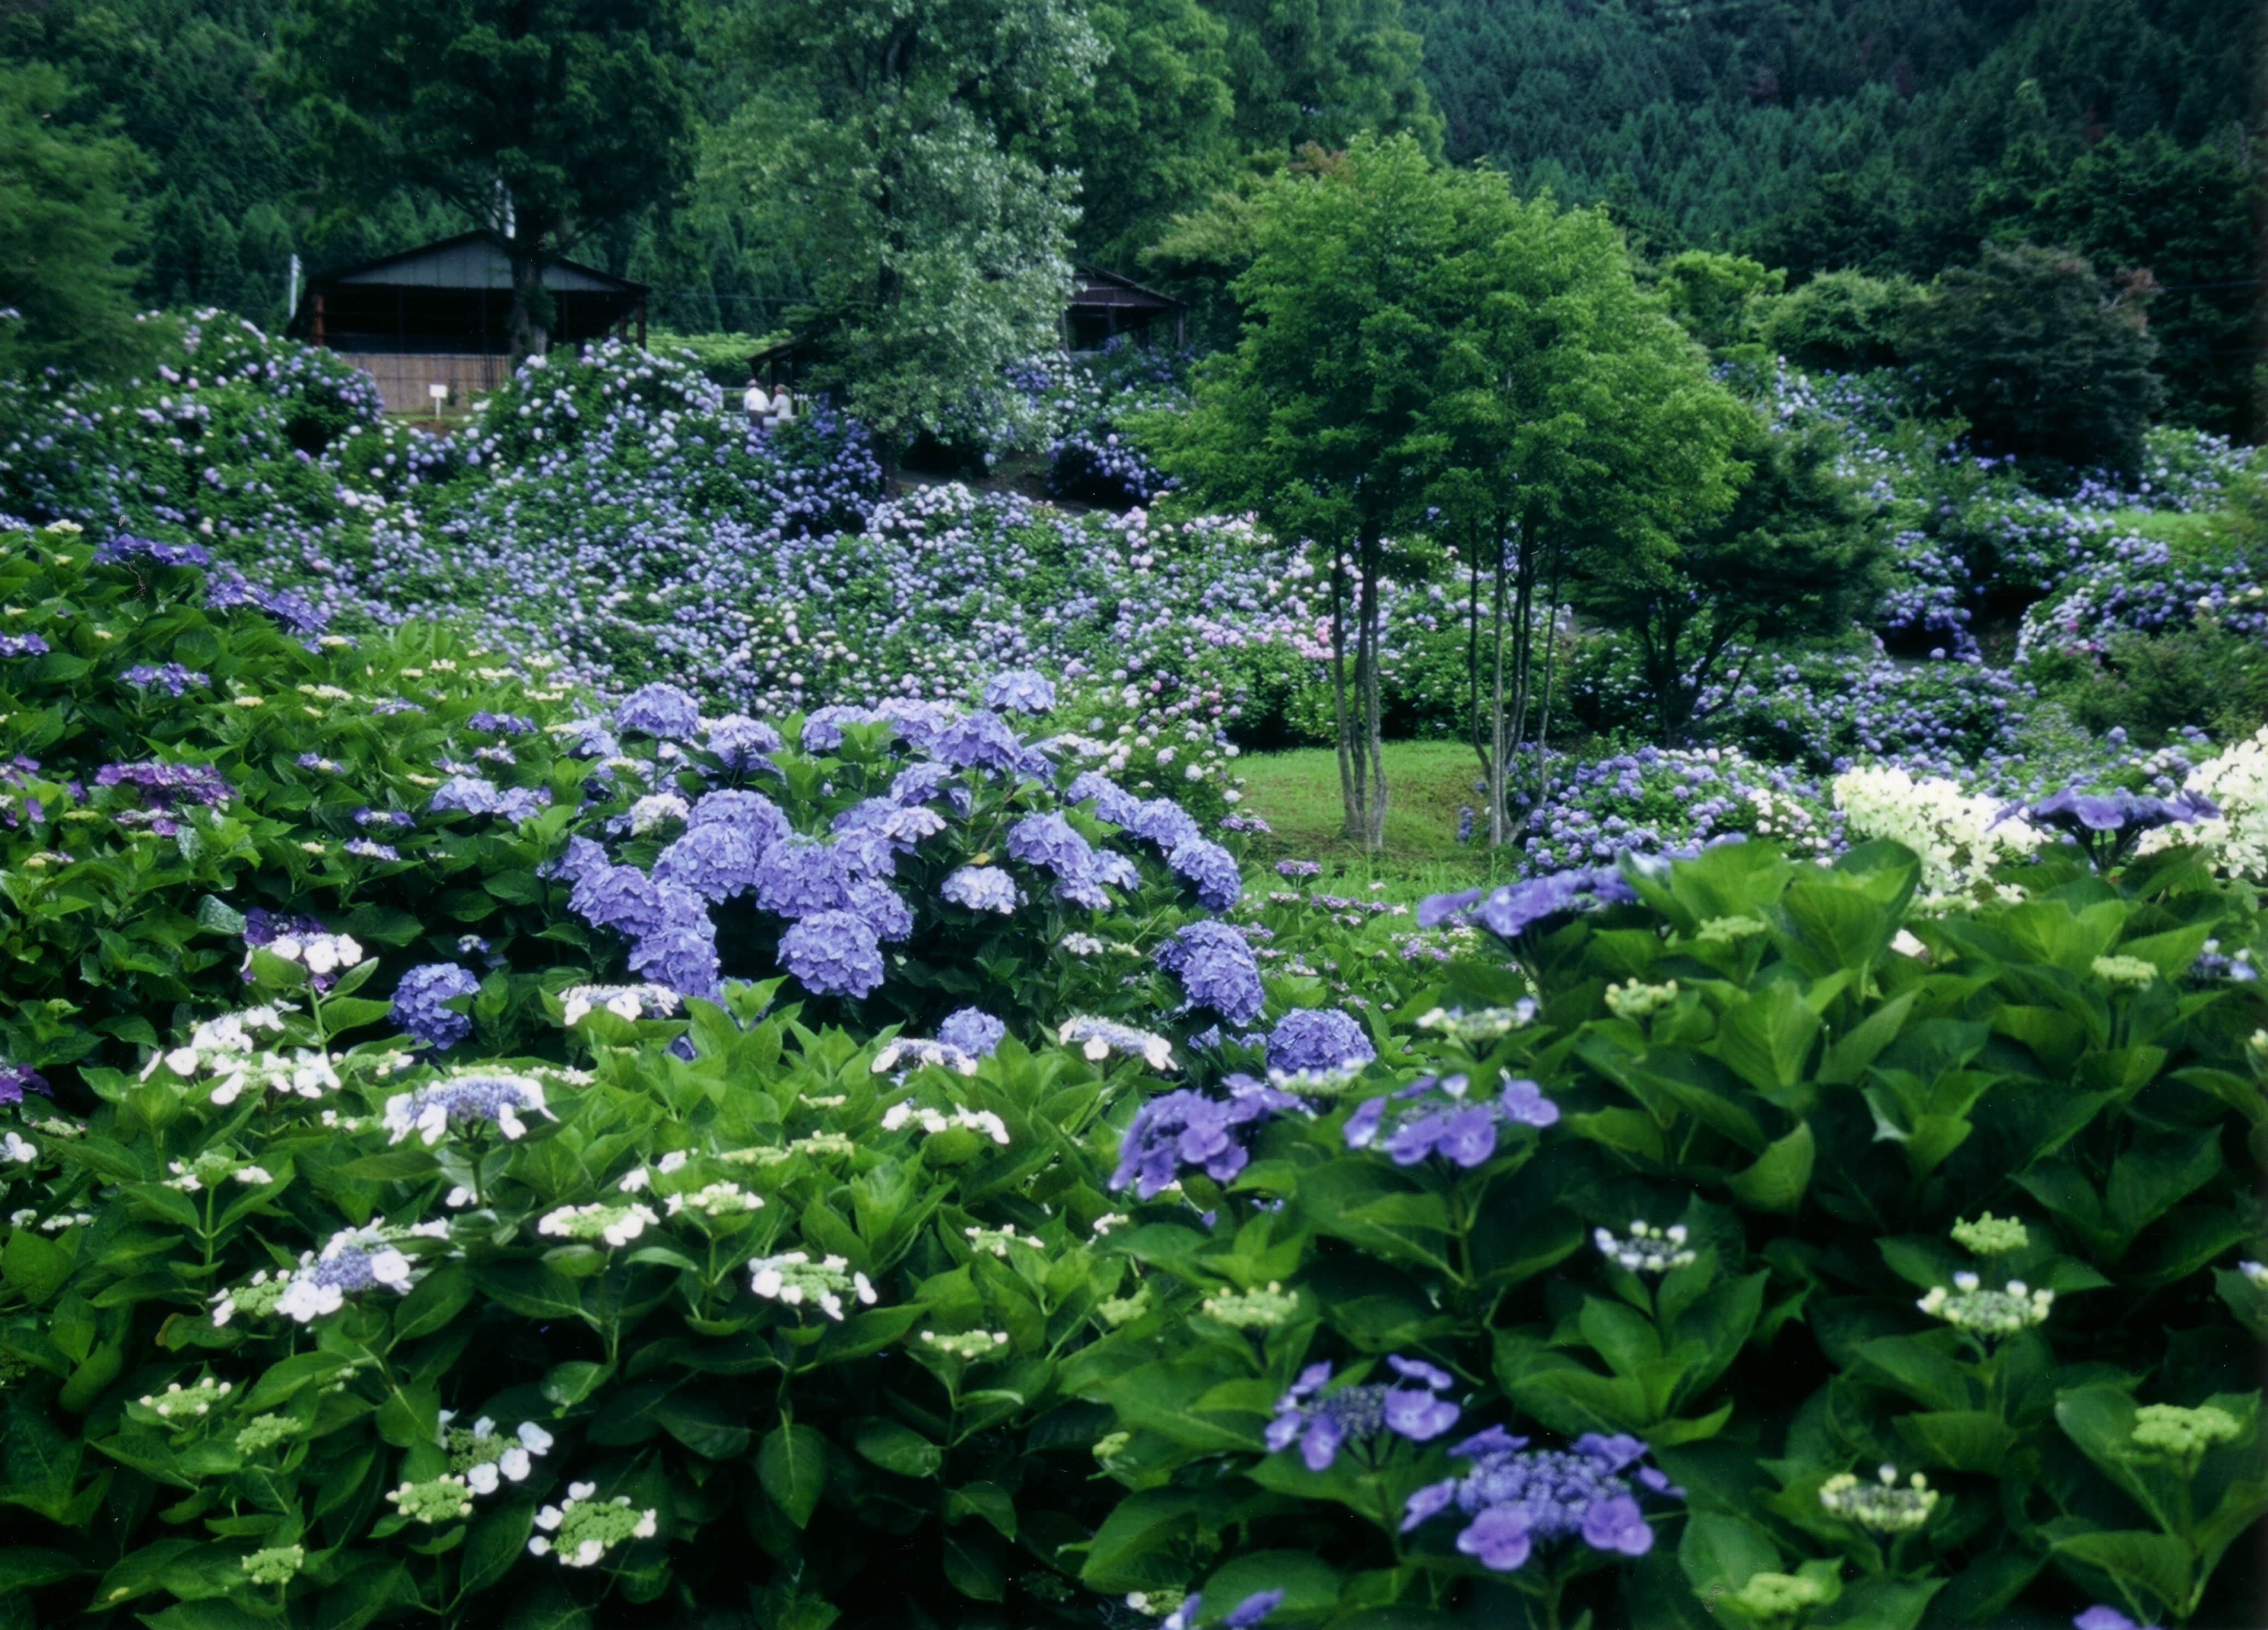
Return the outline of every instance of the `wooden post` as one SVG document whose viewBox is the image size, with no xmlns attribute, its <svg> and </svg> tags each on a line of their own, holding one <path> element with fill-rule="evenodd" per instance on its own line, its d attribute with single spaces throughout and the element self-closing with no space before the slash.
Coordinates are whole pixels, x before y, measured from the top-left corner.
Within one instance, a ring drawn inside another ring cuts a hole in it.
<svg viewBox="0 0 2268 1630">
<path fill-rule="evenodd" d="M 647 311 L 645 296 L 640 295 L 637 308 L 637 343 L 641 350 L 645 348 L 647 342 Z"/>
<path fill-rule="evenodd" d="M 312 295 L 311 343 L 317 348 L 325 347 L 325 298 L 322 292 L 317 291 Z"/>
</svg>

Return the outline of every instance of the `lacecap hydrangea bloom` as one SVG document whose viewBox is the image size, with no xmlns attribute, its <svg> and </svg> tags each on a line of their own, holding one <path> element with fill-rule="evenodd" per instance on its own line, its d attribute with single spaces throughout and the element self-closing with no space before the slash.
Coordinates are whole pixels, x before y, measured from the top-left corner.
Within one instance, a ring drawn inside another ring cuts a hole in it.
<svg viewBox="0 0 2268 1630">
<path fill-rule="evenodd" d="M 1455 1539 L 1456 1549 L 1494 1570 L 1515 1571 L 1528 1560 L 1535 1545 L 1579 1536 L 1594 1550 L 1626 1556 L 1642 1555 L 1652 1548 L 1653 1536 L 1641 1503 L 1641 1492 L 1675 1499 L 1683 1494 L 1658 1469 L 1640 1464 L 1647 1449 L 1643 1441 L 1626 1435 L 1583 1435 L 1568 1450 L 1528 1449 L 1527 1441 L 1494 1426 L 1454 1447 L 1449 1453 L 1471 1464 L 1468 1473 L 1421 1488 L 1408 1499 L 1402 1527 L 1406 1533 L 1452 1508 L 1470 1520 Z"/>
<path fill-rule="evenodd" d="M 1390 1095 L 1365 1101 L 1348 1119 L 1343 1133 L 1349 1148 L 1381 1147 L 1398 1165 L 1413 1165 L 1432 1154 L 1466 1169 L 1483 1164 L 1496 1154 L 1500 1125 L 1540 1128 L 1556 1124 L 1560 1111 L 1535 1081 L 1506 1077 L 1494 1098 L 1470 1096 L 1469 1078 L 1462 1074 L 1421 1076 Z"/>
<path fill-rule="evenodd" d="M 1329 1388 L 1334 1368 L 1328 1360 L 1306 1367 L 1277 1404 L 1278 1412 L 1266 1430 L 1265 1441 L 1270 1451 L 1279 1451 L 1297 1442 L 1307 1467 L 1319 1472 L 1330 1467 L 1342 1447 L 1360 1446 L 1387 1432 L 1416 1442 L 1429 1442 L 1453 1428 L 1461 1415 L 1458 1405 L 1444 1395 L 1454 1387 L 1454 1376 L 1428 1362 L 1394 1354 L 1386 1361 L 1398 1380 Z"/>
<path fill-rule="evenodd" d="M 1147 1200 L 1176 1181 L 1182 1168 L 1200 1170 L 1217 1182 L 1228 1183 L 1250 1160 L 1245 1140 L 1251 1128 L 1283 1111 L 1306 1110 L 1301 1099 L 1241 1074 L 1231 1074 L 1221 1082 L 1228 1096 L 1218 1099 L 1184 1088 L 1151 1098 L 1142 1105 L 1122 1140 L 1120 1162 L 1109 1184 L 1114 1191 L 1134 1187 L 1139 1199 Z"/>
</svg>

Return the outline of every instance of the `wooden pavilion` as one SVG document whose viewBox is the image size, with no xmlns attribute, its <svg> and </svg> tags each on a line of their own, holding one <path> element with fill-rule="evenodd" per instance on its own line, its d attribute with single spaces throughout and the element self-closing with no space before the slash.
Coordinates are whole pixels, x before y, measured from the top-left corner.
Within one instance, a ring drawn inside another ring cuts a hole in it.
<svg viewBox="0 0 2268 1630">
<path fill-rule="evenodd" d="M 460 404 L 500 385 L 510 374 L 511 263 L 504 247 L 491 234 L 475 231 L 311 279 L 286 331 L 313 345 L 334 350 L 374 377 L 388 411 L 425 411 L 434 405 L 431 386 L 446 387 L 446 400 Z M 644 343 L 648 287 L 557 255 L 546 255 L 541 276 L 555 307 L 548 335 L 552 343 L 571 345 L 611 336 Z"/>
</svg>

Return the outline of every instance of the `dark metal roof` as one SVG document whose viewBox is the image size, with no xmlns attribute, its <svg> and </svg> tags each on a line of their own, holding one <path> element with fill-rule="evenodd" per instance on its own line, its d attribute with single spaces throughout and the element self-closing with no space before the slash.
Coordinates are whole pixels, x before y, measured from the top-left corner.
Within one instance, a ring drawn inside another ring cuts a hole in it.
<svg viewBox="0 0 2268 1630">
<path fill-rule="evenodd" d="M 312 277 L 308 288 L 342 284 L 507 290 L 512 286 L 510 262 L 502 244 L 490 233 L 476 230 L 396 254 L 372 259 Z M 560 255 L 547 254 L 542 258 L 543 285 L 555 291 L 601 291 L 641 295 L 650 292 L 650 285 L 622 278 Z"/>
<path fill-rule="evenodd" d="M 1079 265 L 1073 268 L 1079 281 L 1068 304 L 1072 310 L 1082 306 L 1133 308 L 1163 311 L 1186 309 L 1186 302 L 1117 274 L 1090 266 Z"/>
</svg>

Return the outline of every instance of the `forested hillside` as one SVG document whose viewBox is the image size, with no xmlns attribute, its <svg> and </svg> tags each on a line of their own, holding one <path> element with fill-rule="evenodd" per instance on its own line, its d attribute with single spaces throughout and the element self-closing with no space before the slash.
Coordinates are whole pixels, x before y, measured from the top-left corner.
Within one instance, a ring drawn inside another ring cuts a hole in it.
<svg viewBox="0 0 2268 1630">
<path fill-rule="evenodd" d="M 2255 8 L 2211 0 L 1097 0 L 1074 8 L 1099 48 L 1094 71 L 1043 129 L 1002 120 L 1003 134 L 1040 169 L 1079 178 L 1080 256 L 1170 281 L 1177 263 L 1144 256 L 1176 217 L 1309 142 L 1336 150 L 1360 129 L 1409 129 L 1456 163 L 1488 158 L 1526 189 L 1609 203 L 1641 254 L 1658 262 L 1688 247 L 1735 250 L 1787 270 L 1790 285 L 1842 266 L 1927 279 L 1994 240 L 2069 246 L 2109 276 L 2146 269 L 2169 416 L 2221 431 L 2249 430 L 2253 114 L 2246 76 Z M 290 254 L 331 265 L 468 224 L 437 200 L 399 191 L 379 207 L 306 159 L 295 102 L 271 73 L 281 0 L 59 0 L 0 10 L 0 60 L 51 63 L 69 78 L 63 122 L 111 124 L 144 156 L 138 294 L 151 303 L 216 303 L 264 321 L 281 316 Z M 658 286 L 657 319 L 675 330 L 767 332 L 811 292 L 824 248 L 798 240 L 798 214 L 751 210 L 741 141 L 784 70 L 750 42 L 764 11 L 721 0 L 692 0 L 676 41 L 701 135 L 680 188 L 586 235 L 572 250 Z"/>
<path fill-rule="evenodd" d="M 1548 186 L 1575 200 L 1605 199 L 1652 254 L 1692 247 L 1739 249 L 1800 277 L 1845 265 L 1926 278 L 1989 239 L 2068 243 L 2110 269 L 2147 266 L 2161 290 L 2152 307 L 2176 415 L 2232 429 L 2240 398 L 2249 303 L 2248 64 L 2255 8 L 2213 0 L 1412 0 L 1412 20 L 1426 38 L 1426 71 L 1452 159 L 1493 159 L 1525 189 Z"/>
</svg>

